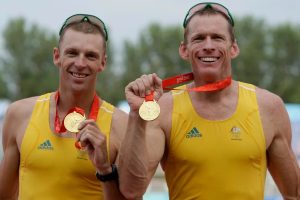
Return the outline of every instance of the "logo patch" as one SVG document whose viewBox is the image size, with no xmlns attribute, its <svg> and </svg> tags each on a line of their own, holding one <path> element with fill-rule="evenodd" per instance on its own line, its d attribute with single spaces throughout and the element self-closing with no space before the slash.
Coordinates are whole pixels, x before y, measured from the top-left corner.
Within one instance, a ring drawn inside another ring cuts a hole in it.
<svg viewBox="0 0 300 200">
<path fill-rule="evenodd" d="M 235 126 L 231 128 L 233 129 L 230 130 L 231 134 L 231 140 L 242 140 L 241 133 L 242 133 L 240 128 Z"/>
<path fill-rule="evenodd" d="M 54 150 L 54 149 L 49 139 L 47 140 L 38 146 L 38 149 L 43 150 Z"/>
<path fill-rule="evenodd" d="M 88 160 L 88 155 L 86 150 L 80 150 L 82 149 L 78 150 L 77 151 L 77 159 L 86 160 Z"/>
<path fill-rule="evenodd" d="M 187 133 L 186 134 L 186 138 L 203 137 L 202 136 L 202 135 L 198 130 L 195 126 L 192 130 Z"/>
</svg>

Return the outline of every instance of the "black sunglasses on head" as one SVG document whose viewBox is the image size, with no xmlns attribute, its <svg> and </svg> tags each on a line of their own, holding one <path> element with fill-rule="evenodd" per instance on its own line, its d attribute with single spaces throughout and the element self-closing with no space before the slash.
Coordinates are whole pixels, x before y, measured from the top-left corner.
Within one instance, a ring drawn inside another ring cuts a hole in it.
<svg viewBox="0 0 300 200">
<path fill-rule="evenodd" d="M 228 18 L 231 25 L 234 26 L 234 21 L 232 16 L 228 9 L 224 6 L 218 3 L 210 2 L 202 2 L 204 3 L 199 3 L 190 8 L 187 13 L 184 19 L 183 26 L 185 29 L 186 27 L 188 22 L 193 15 L 197 12 L 203 10 L 207 8 L 210 8 L 214 10 L 222 13 Z"/>
<path fill-rule="evenodd" d="M 66 19 L 61 28 L 59 32 L 59 35 L 61 35 L 61 34 L 66 27 L 70 24 L 80 22 L 88 22 L 100 28 L 100 30 L 102 30 L 104 34 L 105 40 L 106 42 L 108 39 L 108 35 L 106 27 L 103 21 L 99 18 L 93 15 L 85 14 L 75 14 Z"/>
</svg>

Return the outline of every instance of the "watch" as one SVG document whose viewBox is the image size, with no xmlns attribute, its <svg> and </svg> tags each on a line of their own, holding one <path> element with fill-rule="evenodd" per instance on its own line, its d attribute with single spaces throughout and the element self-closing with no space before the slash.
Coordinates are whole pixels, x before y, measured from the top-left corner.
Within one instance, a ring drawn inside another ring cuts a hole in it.
<svg viewBox="0 0 300 200">
<path fill-rule="evenodd" d="M 103 182 L 115 180 L 118 180 L 118 175 L 117 168 L 115 164 L 113 164 L 111 165 L 112 171 L 112 172 L 108 174 L 103 174 L 105 175 L 100 174 L 97 170 L 96 175 L 97 179 Z"/>
</svg>

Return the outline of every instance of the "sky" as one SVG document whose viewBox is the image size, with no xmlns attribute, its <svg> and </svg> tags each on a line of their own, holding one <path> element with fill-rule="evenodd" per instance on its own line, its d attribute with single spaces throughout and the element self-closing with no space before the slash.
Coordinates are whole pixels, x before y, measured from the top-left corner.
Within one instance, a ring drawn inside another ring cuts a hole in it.
<svg viewBox="0 0 300 200">
<path fill-rule="evenodd" d="M 120 46 L 125 39 L 134 41 L 138 36 L 150 23 L 157 22 L 163 25 L 178 25 L 182 24 L 183 19 L 188 9 L 195 4 L 202 1 L 194 0 L 106 0 L 80 0 L 31 0 L 27 1 L 23 0 L 10 0 L 8 1 L 2 0 L 0 11 L 0 31 L 1 35 L 9 20 L 18 17 L 24 17 L 29 26 L 34 23 L 53 32 L 58 32 L 65 19 L 70 16 L 76 13 L 87 13 L 96 15 L 104 21 L 108 27 L 110 40 L 114 46 Z M 300 0 L 295 0 L 221 0 L 216 2 L 221 3 L 229 9 L 234 17 L 241 17 L 247 15 L 251 15 L 265 20 L 269 23 L 274 24 L 285 22 L 300 24 Z M 2 40 L 0 36 L 0 44 L 2 49 Z"/>
</svg>

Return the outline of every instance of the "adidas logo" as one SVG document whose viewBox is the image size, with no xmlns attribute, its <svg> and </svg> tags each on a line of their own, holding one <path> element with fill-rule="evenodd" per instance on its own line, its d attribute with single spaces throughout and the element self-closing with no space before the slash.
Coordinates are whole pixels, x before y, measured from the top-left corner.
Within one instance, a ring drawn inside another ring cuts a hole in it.
<svg viewBox="0 0 300 200">
<path fill-rule="evenodd" d="M 230 129 L 231 135 L 231 140 L 242 140 L 242 138 L 241 133 L 242 133 L 240 128 L 238 127 L 234 127 L 236 126 L 232 127 L 231 131 Z"/>
<path fill-rule="evenodd" d="M 78 152 L 77 155 L 77 159 L 86 160 L 88 160 L 88 155 L 86 150 L 81 150 L 81 149 L 76 152 Z"/>
<path fill-rule="evenodd" d="M 201 137 L 202 137 L 202 135 L 195 126 L 191 131 L 186 134 L 186 138 Z"/>
<path fill-rule="evenodd" d="M 52 144 L 51 143 L 49 139 L 47 140 L 41 144 L 39 145 L 38 149 L 45 150 L 53 150 Z"/>
</svg>

